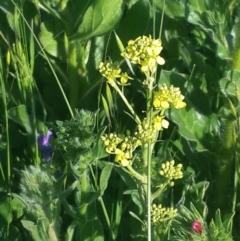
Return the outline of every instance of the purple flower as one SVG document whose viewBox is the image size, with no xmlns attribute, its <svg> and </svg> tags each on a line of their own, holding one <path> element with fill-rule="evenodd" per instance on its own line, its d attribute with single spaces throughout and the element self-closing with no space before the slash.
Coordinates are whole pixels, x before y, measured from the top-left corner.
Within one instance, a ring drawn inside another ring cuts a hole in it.
<svg viewBox="0 0 240 241">
<path fill-rule="evenodd" d="M 39 150 L 42 156 L 46 161 L 46 162 L 50 162 L 53 151 L 53 149 L 50 143 L 50 140 L 53 134 L 51 131 L 50 132 L 49 130 L 45 136 L 41 134 L 38 134 L 38 144 Z"/>
<path fill-rule="evenodd" d="M 192 230 L 196 232 L 197 233 L 201 234 L 202 232 L 202 224 L 198 221 L 195 220 L 195 222 L 194 220 L 191 226 Z"/>
</svg>

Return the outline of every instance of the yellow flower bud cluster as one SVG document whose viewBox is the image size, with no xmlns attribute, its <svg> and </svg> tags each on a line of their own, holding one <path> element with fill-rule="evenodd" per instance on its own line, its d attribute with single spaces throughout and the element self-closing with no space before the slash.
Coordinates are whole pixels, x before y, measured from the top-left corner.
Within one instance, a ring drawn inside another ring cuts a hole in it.
<svg viewBox="0 0 240 241">
<path fill-rule="evenodd" d="M 151 208 L 151 212 L 152 220 L 153 224 L 161 223 L 165 223 L 171 221 L 177 214 L 177 209 L 171 208 L 173 207 L 169 208 L 163 207 L 161 204 L 157 205 L 156 204 L 152 204 Z"/>
<path fill-rule="evenodd" d="M 122 141 L 124 137 L 120 136 L 115 133 L 109 133 L 111 134 L 107 134 L 103 136 L 101 136 L 101 139 L 104 143 L 106 152 L 110 154 L 115 154 L 117 147 Z"/>
<path fill-rule="evenodd" d="M 126 166 L 130 164 L 132 160 L 133 154 L 132 154 L 135 149 L 139 146 L 141 145 L 141 141 L 135 137 L 129 137 L 119 136 L 116 134 L 112 133 L 102 136 L 101 137 L 101 138 L 104 143 L 106 152 L 110 154 L 115 154 L 115 161 L 120 163 L 122 166 Z"/>
<path fill-rule="evenodd" d="M 161 169 L 159 173 L 162 176 L 166 178 L 170 186 L 173 186 L 174 184 L 175 183 L 171 180 L 181 179 L 183 177 L 183 173 L 181 169 L 182 169 L 182 164 L 178 164 L 175 166 L 174 167 L 175 161 L 173 160 L 162 164 Z"/>
<path fill-rule="evenodd" d="M 125 85 L 128 83 L 129 79 L 134 79 L 130 77 L 129 77 L 127 73 L 121 73 L 121 69 L 117 63 L 112 63 L 109 61 L 104 62 L 100 62 L 99 66 L 99 70 L 102 76 L 106 77 L 106 78 L 111 85 L 115 84 L 115 81 L 118 79 L 121 81 L 117 83 L 120 83 L 121 85 Z"/>
<path fill-rule="evenodd" d="M 134 40 L 130 40 L 124 52 L 120 54 L 125 58 L 129 59 L 133 64 L 137 64 L 141 65 L 141 69 L 144 73 L 145 72 L 151 71 L 153 73 L 155 72 L 158 64 L 162 66 L 165 62 L 165 61 L 161 56 L 160 58 L 160 54 L 162 50 L 162 43 L 160 39 L 152 39 L 151 36 L 147 37 L 148 36 L 141 36 Z"/>
<path fill-rule="evenodd" d="M 159 91 L 155 92 L 154 96 L 153 105 L 156 109 L 162 110 L 164 111 L 169 108 L 172 107 L 178 109 L 182 108 L 186 106 L 186 103 L 182 101 L 186 98 L 182 95 L 180 89 L 171 85 L 169 89 L 168 88 L 166 84 L 164 84 L 160 87 Z"/>
<path fill-rule="evenodd" d="M 140 140 L 141 140 L 142 143 L 153 143 L 155 140 L 157 131 L 154 129 L 153 125 L 149 125 L 145 123 L 146 124 L 138 125 L 138 129 L 136 133 L 135 131 L 135 136 Z"/>
</svg>

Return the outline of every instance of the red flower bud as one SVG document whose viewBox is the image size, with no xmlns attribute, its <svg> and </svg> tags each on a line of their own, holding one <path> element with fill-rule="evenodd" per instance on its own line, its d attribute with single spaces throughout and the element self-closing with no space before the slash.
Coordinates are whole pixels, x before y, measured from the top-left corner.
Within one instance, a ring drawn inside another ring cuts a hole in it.
<svg viewBox="0 0 240 241">
<path fill-rule="evenodd" d="M 198 221 L 193 221 L 192 225 L 191 226 L 192 230 L 196 232 L 197 233 L 201 234 L 202 232 L 202 224 Z"/>
</svg>

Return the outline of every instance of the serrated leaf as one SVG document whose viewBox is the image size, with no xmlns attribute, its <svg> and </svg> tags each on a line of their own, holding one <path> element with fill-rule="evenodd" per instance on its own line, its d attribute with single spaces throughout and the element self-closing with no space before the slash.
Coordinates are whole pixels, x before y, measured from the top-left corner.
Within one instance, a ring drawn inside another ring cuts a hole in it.
<svg viewBox="0 0 240 241">
<path fill-rule="evenodd" d="M 77 32 L 78 33 L 71 37 L 74 39 L 85 40 L 94 36 L 99 36 L 113 29 L 119 21 L 123 13 L 123 8 L 124 0 L 97 0 L 99 1 L 94 1 L 88 8 L 84 15 L 82 23 L 81 23 Z"/>
</svg>

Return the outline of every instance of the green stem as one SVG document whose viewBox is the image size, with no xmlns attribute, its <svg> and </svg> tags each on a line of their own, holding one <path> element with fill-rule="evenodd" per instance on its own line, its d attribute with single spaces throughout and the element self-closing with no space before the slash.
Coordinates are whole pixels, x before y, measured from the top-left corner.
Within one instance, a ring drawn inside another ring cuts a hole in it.
<svg viewBox="0 0 240 241">
<path fill-rule="evenodd" d="M 152 234 L 151 227 L 151 202 L 152 204 L 151 197 L 151 162 L 153 146 L 155 144 L 149 143 L 148 142 L 146 151 L 147 165 L 147 214 L 148 232 L 148 241 L 151 241 Z M 147 122 L 148 126 L 151 126 L 152 124 L 153 106 L 153 95 L 152 86 L 150 86 L 147 90 Z"/>
<path fill-rule="evenodd" d="M 145 181 L 144 176 L 143 176 L 133 169 L 131 165 L 128 165 L 127 168 L 133 176 L 143 184 L 145 184 Z"/>
<path fill-rule="evenodd" d="M 164 190 L 167 184 L 161 184 L 164 186 L 159 187 L 159 189 L 153 193 L 151 197 L 151 201 L 152 201 L 160 196 L 161 194 Z"/>
<path fill-rule="evenodd" d="M 8 194 L 11 194 L 11 188 L 12 184 L 11 179 L 11 170 L 10 151 L 10 146 L 9 129 L 8 120 L 7 103 L 7 99 L 5 89 L 6 91 L 5 86 L 3 78 L 3 74 L 1 74 L 0 78 L 1 84 L 2 93 L 3 97 L 3 101 L 5 118 L 6 132 L 6 139 L 7 145 L 6 149 L 7 163 L 7 190 Z M 9 195 L 8 198 L 9 208 L 8 213 L 9 217 L 11 214 L 11 195 Z M 1 59 L 0 61 L 0 73 L 4 73 L 3 72 L 3 69 Z M 8 220 L 7 226 L 7 238 L 9 235 L 9 226 L 10 224 Z M 5 178 L 4 173 L 2 169 L 2 165 L 0 164 L 2 175 L 5 180 Z M 7 219 L 10 220 L 10 217 Z"/>
<path fill-rule="evenodd" d="M 137 123 L 137 124 L 141 124 L 141 120 L 140 119 L 137 115 L 132 107 L 129 103 L 125 96 L 124 95 L 115 82 L 111 83 L 113 82 L 110 83 L 112 87 L 116 90 L 126 105 L 131 113 L 134 119 Z"/>
<path fill-rule="evenodd" d="M 104 216 L 108 227 L 109 233 L 110 231 L 110 235 L 112 238 L 112 240 L 115 240 L 115 237 L 111 224 L 104 202 L 101 196 L 97 199 L 100 201 L 100 205 L 101 205 Z M 95 177 L 94 173 L 92 169 L 92 166 L 91 165 L 89 166 L 91 174 L 93 178 L 95 187 L 95 191 L 99 190 L 99 185 L 98 187 L 97 181 Z"/>
<path fill-rule="evenodd" d="M 87 209 L 87 195 L 89 190 L 88 189 L 88 183 L 87 168 L 86 164 L 81 163 L 81 168 L 83 168 L 83 170 L 87 170 L 82 174 L 81 179 L 81 204 L 80 213 L 79 213 L 82 218 L 85 219 L 86 219 Z"/>
<path fill-rule="evenodd" d="M 240 70 L 240 22 L 239 20 L 237 27 L 236 34 L 237 32 L 236 36 L 235 45 L 233 54 L 232 59 L 233 57 L 232 68 L 235 69 Z"/>
<path fill-rule="evenodd" d="M 69 83 L 70 105 L 72 110 L 76 109 L 78 105 L 79 89 L 79 76 L 77 70 L 77 51 L 76 44 L 75 42 L 71 42 L 69 45 L 68 54 L 68 59 Z"/>
<path fill-rule="evenodd" d="M 219 165 L 220 167 L 218 172 L 217 185 L 216 189 L 217 193 L 217 199 L 216 197 L 217 202 L 216 206 L 222 209 L 226 208 L 226 203 L 228 203 L 229 197 L 229 188 L 230 182 L 231 184 L 233 180 L 232 171 L 234 167 L 234 153 L 236 140 L 235 133 L 235 127 L 234 123 L 235 121 L 233 117 L 228 117 L 228 118 L 225 123 L 225 136 L 223 145 L 221 150 L 219 154 L 219 158 L 220 162 Z"/>
</svg>

